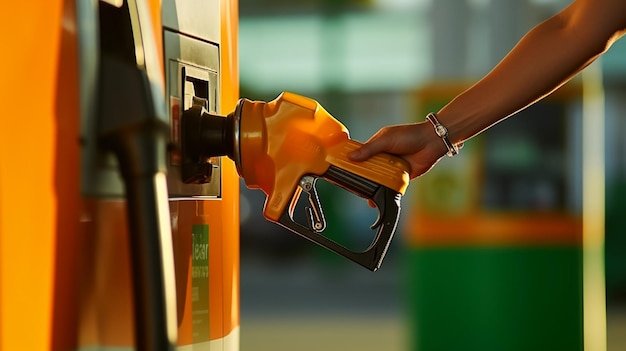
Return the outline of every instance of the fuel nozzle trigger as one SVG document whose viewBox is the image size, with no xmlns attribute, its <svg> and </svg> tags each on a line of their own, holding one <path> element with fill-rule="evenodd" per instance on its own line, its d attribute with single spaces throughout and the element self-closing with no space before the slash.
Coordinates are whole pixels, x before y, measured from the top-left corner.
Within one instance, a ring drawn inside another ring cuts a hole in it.
<svg viewBox="0 0 626 351">
<path fill-rule="evenodd" d="M 331 165 L 322 178 L 361 197 L 373 201 L 378 211 L 378 218 L 371 228 L 378 229 L 369 247 L 361 252 L 355 252 L 321 234 L 323 230 L 315 230 L 296 223 L 293 219 L 293 211 L 292 207 L 282 215 L 278 221 L 279 224 L 305 238 L 323 247 L 347 258 L 373 271 L 377 270 L 380 266 L 390 245 L 400 217 L 400 193 L 387 187 L 348 171 Z M 315 181 L 319 178 L 311 176 L 304 176 L 301 181 L 299 189 L 304 184 L 313 184 L 312 189 L 315 189 Z M 295 189 L 294 198 L 298 197 L 303 190 Z M 309 198 L 317 198 L 316 194 Z M 321 207 L 317 201 L 321 215 Z"/>
<path fill-rule="evenodd" d="M 380 266 L 389 247 L 399 219 L 401 193 L 357 175 L 331 165 L 327 172 L 321 177 L 309 175 L 303 177 L 300 181 L 298 186 L 294 192 L 289 208 L 280 216 L 278 223 L 282 226 L 315 243 L 347 258 L 373 271 L 377 270 Z M 320 177 L 358 196 L 373 202 L 378 210 L 378 219 L 370 226 L 372 230 L 378 229 L 370 245 L 362 252 L 353 251 L 323 235 L 326 225 L 320 201 L 314 184 Z M 294 213 L 296 204 L 303 192 L 308 194 L 310 207 L 306 208 L 309 221 L 308 227 L 294 221 Z"/>
<path fill-rule="evenodd" d="M 323 235 L 326 226 L 326 222 L 315 184 L 320 177 L 313 175 L 307 175 L 301 178 L 295 190 L 288 208 L 283 214 L 278 221 L 280 225 L 317 244 L 349 259 L 373 271 L 379 268 L 390 244 L 400 215 L 400 193 L 332 165 L 322 178 L 361 197 L 373 201 L 378 211 L 378 219 L 369 227 L 373 230 L 379 228 L 369 247 L 364 252 L 355 252 Z M 308 197 L 308 204 L 305 208 L 307 221 L 307 226 L 300 224 L 295 220 L 294 215 L 298 202 L 304 192 Z"/>
<path fill-rule="evenodd" d="M 317 191 L 316 187 L 315 187 L 318 177 L 308 175 L 303 177 L 302 177 L 290 204 L 289 209 L 289 216 L 293 222 L 294 220 L 294 214 L 297 204 L 302 192 L 306 193 L 308 196 L 308 202 L 310 206 L 305 207 L 307 222 L 309 226 L 309 229 L 317 233 L 323 232 L 326 227 L 326 223 Z"/>
</svg>

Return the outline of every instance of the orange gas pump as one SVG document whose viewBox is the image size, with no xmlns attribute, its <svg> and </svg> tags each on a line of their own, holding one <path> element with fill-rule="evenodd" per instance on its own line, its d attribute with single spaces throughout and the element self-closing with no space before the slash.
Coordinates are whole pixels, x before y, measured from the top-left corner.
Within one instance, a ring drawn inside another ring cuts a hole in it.
<svg viewBox="0 0 626 351">
<path fill-rule="evenodd" d="M 7 2 L 0 5 L 2 16 L 2 43 L 14 53 L 3 52 L 1 82 L 5 110 L 0 127 L 0 350 L 57 350 L 117 347 L 144 350 L 167 350 L 191 348 L 238 350 L 238 181 L 233 163 L 215 158 L 208 184 L 188 186 L 177 183 L 178 166 L 174 155 L 167 157 L 168 144 L 176 137 L 176 123 L 187 98 L 206 98 L 205 108 L 216 113 L 234 108 L 238 94 L 238 76 L 236 58 L 237 5 L 235 1 L 59 1 L 31 3 Z M 28 106 L 34 107 L 24 118 L 17 117 Z"/>
</svg>

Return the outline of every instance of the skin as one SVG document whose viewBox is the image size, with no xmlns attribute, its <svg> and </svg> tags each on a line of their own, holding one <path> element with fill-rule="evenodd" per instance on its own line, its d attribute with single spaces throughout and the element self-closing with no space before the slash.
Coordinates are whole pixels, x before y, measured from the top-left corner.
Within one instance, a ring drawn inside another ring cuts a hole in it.
<svg viewBox="0 0 626 351">
<path fill-rule="evenodd" d="M 608 49 L 611 44 L 626 33 L 626 0 L 576 0 L 559 13 L 533 28 L 521 40 L 496 67 L 474 85 L 456 97 L 437 113 L 438 121 L 447 128 L 450 142 L 461 143 L 546 96 L 564 84 Z M 381 129 L 360 148 L 348 156 L 355 161 L 363 161 L 378 153 L 385 152 L 397 155 L 405 159 L 411 167 L 410 177 L 414 178 L 428 172 L 448 151 L 440 137 L 436 136 L 432 123 L 425 122 L 388 126 Z"/>
</svg>

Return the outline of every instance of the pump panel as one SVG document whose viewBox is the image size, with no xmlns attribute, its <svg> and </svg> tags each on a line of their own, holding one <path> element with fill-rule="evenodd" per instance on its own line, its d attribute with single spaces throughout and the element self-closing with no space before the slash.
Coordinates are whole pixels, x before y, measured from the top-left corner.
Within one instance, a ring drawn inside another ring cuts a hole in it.
<svg viewBox="0 0 626 351">
<path fill-rule="evenodd" d="M 168 109 L 170 114 L 171 136 L 174 149 L 169 158 L 168 177 L 169 196 L 178 197 L 205 196 L 212 197 L 221 197 L 221 159 L 217 157 L 206 160 L 203 171 L 208 177 L 208 182 L 201 184 L 185 184 L 181 177 L 181 164 L 179 143 L 180 139 L 180 117 L 183 111 L 195 104 L 200 104 L 210 112 L 216 113 L 220 110 L 218 105 L 219 83 L 219 48 L 215 44 L 170 31 L 164 30 L 164 49 L 165 53 L 168 101 Z"/>
</svg>

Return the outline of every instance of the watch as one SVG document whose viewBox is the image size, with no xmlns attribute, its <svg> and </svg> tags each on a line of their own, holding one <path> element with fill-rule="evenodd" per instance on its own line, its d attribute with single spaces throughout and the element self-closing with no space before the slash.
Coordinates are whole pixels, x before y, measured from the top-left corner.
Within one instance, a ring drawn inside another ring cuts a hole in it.
<svg viewBox="0 0 626 351">
<path fill-rule="evenodd" d="M 432 123 L 434 127 L 436 133 L 443 141 L 448 150 L 447 154 L 449 157 L 453 157 L 459 153 L 459 149 L 463 146 L 463 143 L 455 144 L 451 143 L 448 136 L 448 132 L 447 128 L 440 123 L 437 118 L 435 113 L 430 112 L 425 118 Z"/>
</svg>

